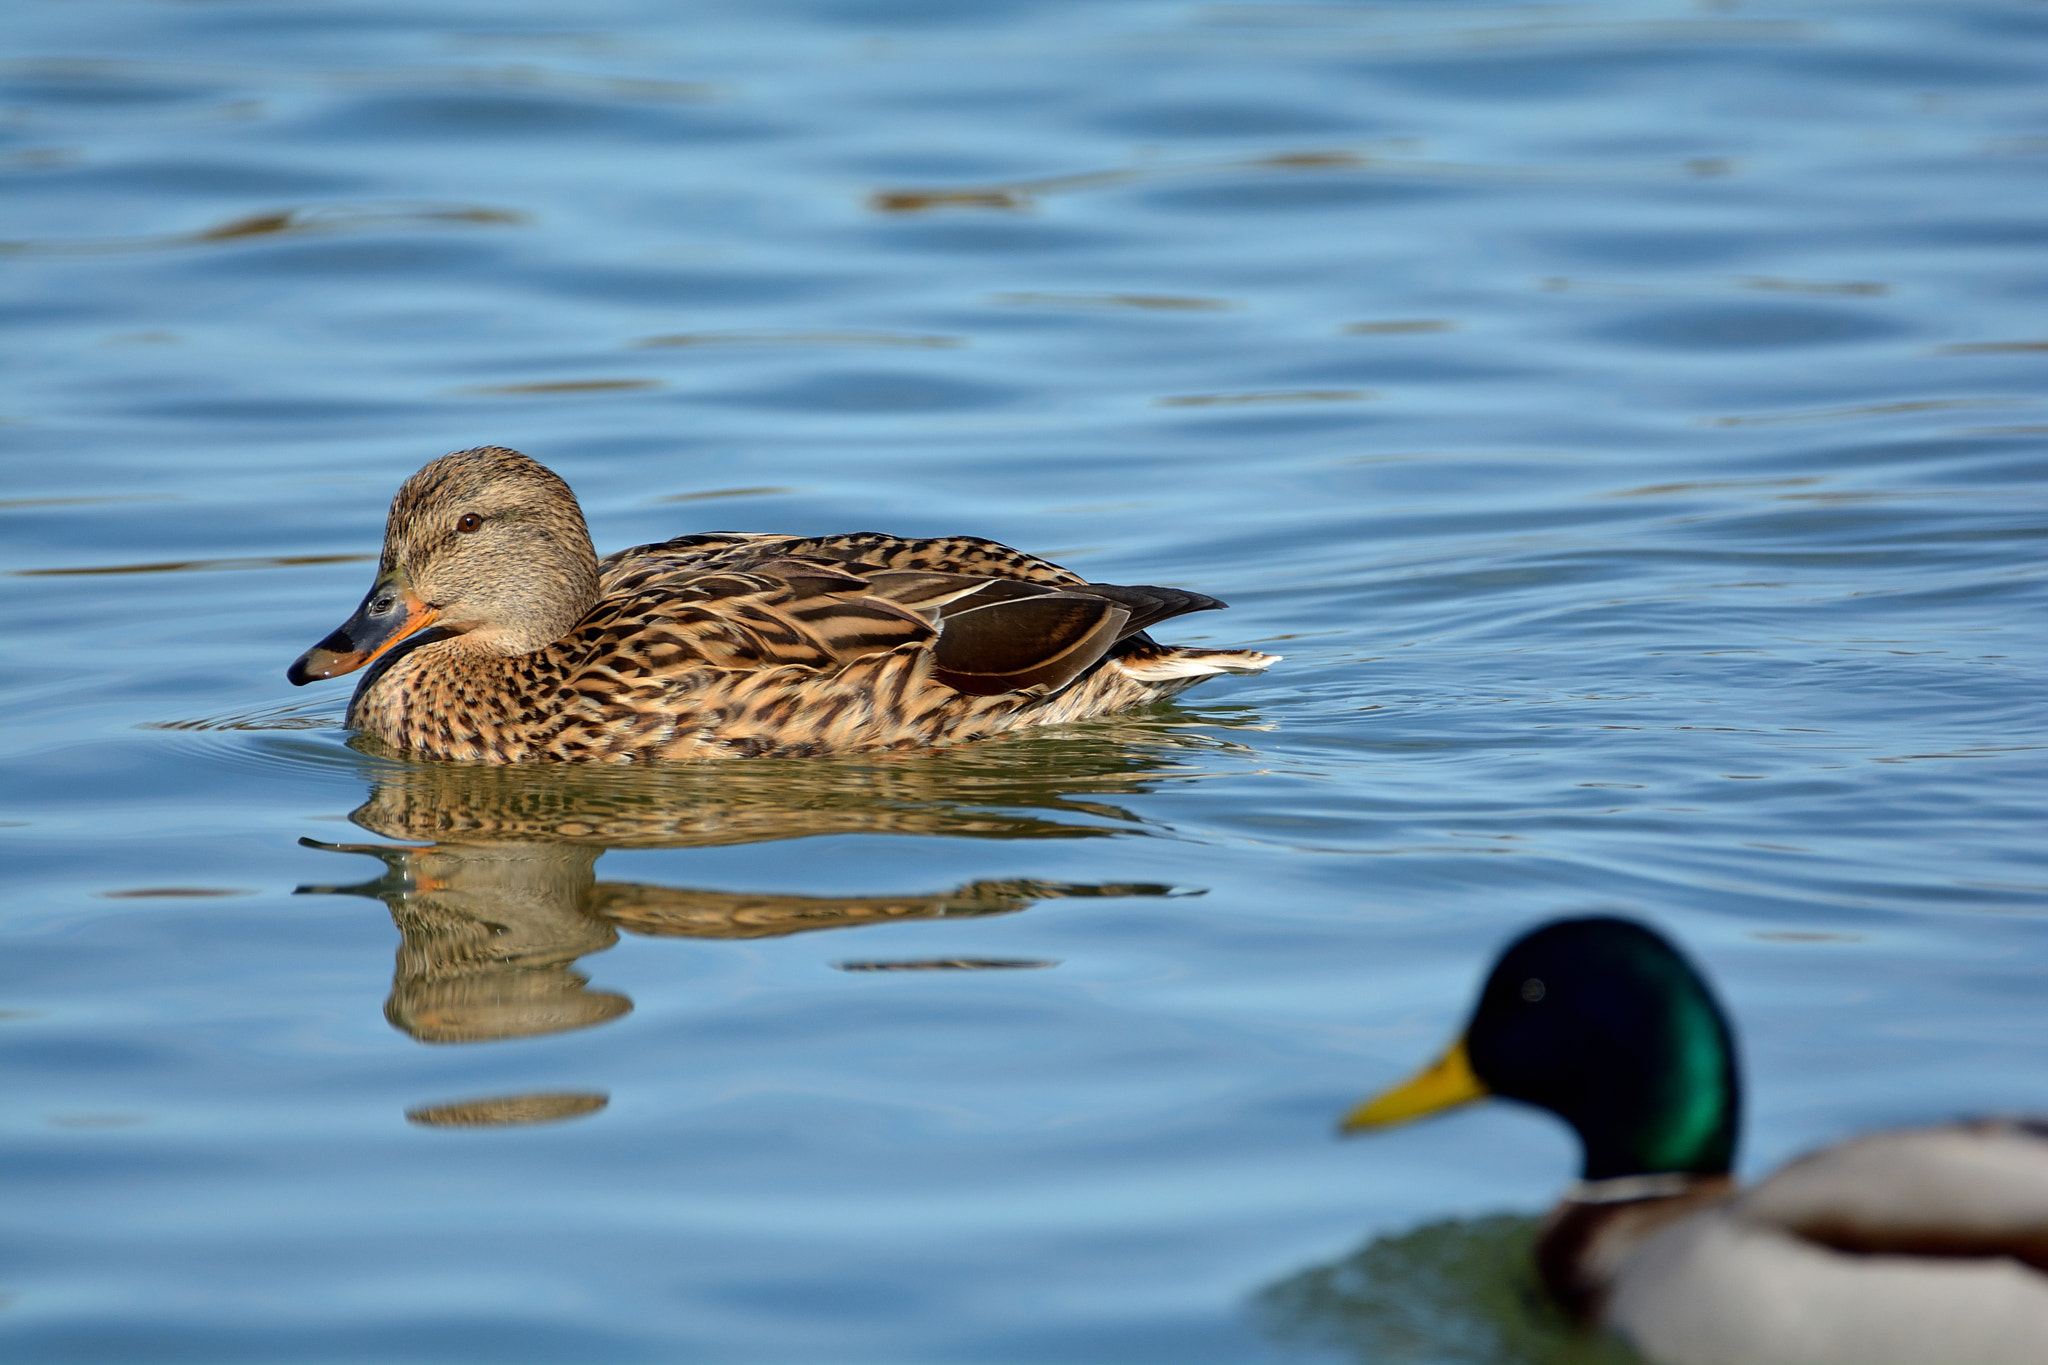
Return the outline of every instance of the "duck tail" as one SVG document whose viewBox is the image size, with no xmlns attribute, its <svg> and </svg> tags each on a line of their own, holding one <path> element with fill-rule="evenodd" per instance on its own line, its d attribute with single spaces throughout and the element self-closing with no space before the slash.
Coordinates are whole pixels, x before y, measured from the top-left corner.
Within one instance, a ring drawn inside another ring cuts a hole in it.
<svg viewBox="0 0 2048 1365">
<path fill-rule="evenodd" d="M 1281 660 L 1282 656 L 1251 650 L 1163 646 L 1147 643 L 1113 656 L 1107 663 L 1135 681 L 1160 682 L 1179 679 L 1195 679 L 1223 673 L 1251 674 L 1260 672 Z"/>
</svg>

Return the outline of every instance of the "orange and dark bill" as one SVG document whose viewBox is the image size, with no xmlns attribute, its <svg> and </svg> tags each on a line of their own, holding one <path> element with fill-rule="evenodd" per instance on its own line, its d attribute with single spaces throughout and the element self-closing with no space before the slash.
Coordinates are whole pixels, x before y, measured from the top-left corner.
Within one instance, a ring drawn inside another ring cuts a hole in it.
<svg viewBox="0 0 2048 1365">
<path fill-rule="evenodd" d="M 353 615 L 342 625 L 295 661 L 287 671 L 287 678 L 294 686 L 340 676 L 362 668 L 397 644 L 435 621 L 436 609 L 421 603 L 409 588 L 403 569 L 393 569 L 380 576 Z"/>
</svg>

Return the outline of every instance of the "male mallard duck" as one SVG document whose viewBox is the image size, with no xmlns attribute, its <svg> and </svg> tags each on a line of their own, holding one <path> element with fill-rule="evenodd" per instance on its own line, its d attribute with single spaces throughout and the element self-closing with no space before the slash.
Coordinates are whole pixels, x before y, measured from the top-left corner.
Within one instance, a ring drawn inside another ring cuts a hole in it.
<svg viewBox="0 0 2048 1365">
<path fill-rule="evenodd" d="M 1660 935 L 1627 919 L 1589 918 L 1548 923 L 1503 951 L 1462 1036 L 1432 1067 L 1353 1110 L 1342 1122 L 1346 1132 L 1387 1126 L 1495 1094 L 1552 1111 L 1576 1129 L 1584 1148 L 1584 1175 L 1548 1217 L 1536 1242 L 1544 1283 L 1571 1310 L 1616 1329 L 1657 1365 L 1972 1365 L 2048 1361 L 2048 1124 L 1991 1120 L 1872 1134 L 1806 1156 L 1740 1193 L 1730 1177 L 1740 1100 L 1733 1033 L 1699 973 Z"/>
<path fill-rule="evenodd" d="M 577 500 L 563 479 L 511 449 L 482 447 L 437 458 L 405 482 L 390 508 L 378 577 L 354 615 L 287 670 L 297 686 L 376 664 L 356 687 L 347 723 L 428 758 L 499 762 L 814 755 L 953 744 L 1013 729 L 1085 719 L 1170 696 L 1216 672 L 1257 672 L 1277 660 L 1264 652 L 1159 646 L 1142 632 L 1157 621 L 1225 604 L 1181 589 L 1092 584 L 1056 565 L 974 536 L 910 539 L 865 532 L 813 538 L 767 534 L 693 534 L 596 558 Z"/>
</svg>

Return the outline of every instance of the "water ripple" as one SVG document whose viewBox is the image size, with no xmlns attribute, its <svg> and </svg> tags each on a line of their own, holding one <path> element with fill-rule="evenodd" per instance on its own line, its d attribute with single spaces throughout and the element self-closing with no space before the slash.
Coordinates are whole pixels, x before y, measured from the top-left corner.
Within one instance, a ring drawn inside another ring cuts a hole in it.
<svg viewBox="0 0 2048 1365">
<path fill-rule="evenodd" d="M 1703 959 L 1743 1017 L 1756 1092 L 1744 1144 L 1764 1166 L 1863 1126 L 2048 1104 L 2043 731 L 2042 127 L 2048 29 L 2025 3 L 1350 5 L 791 0 L 766 9 L 618 2 L 567 18 L 420 5 L 12 5 L 1 14 L 8 341 L 3 810 L 8 993 L 10 1229 L 26 1253 L 0 1337 L 9 1359 L 1261 1360 L 1277 1353 L 1550 1360 L 1594 1349 L 1534 1318 L 1510 1267 L 1522 1220 L 1443 1221 L 1458 1210 L 1540 1208 L 1569 1162 L 1560 1136 L 1500 1108 L 1355 1149 L 1327 1140 L 1340 1106 L 1440 1041 L 1490 946 L 1545 916 L 1605 908 L 1657 920 Z M 1163 710 L 935 755 L 591 773 L 419 764 L 345 735 L 346 681 L 306 697 L 280 671 L 356 597 L 398 483 L 432 455 L 489 441 L 526 448 L 572 482 L 601 549 L 705 530 L 989 535 L 1108 581 L 1180 585 L 1232 603 L 1160 633 L 1193 644 L 1288 643 L 1266 677 L 1212 681 Z"/>
</svg>

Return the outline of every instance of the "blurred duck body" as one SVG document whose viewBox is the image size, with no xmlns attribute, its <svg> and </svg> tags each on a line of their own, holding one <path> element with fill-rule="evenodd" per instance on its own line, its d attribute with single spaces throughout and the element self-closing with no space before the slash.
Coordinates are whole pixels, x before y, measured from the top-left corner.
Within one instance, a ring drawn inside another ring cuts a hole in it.
<svg viewBox="0 0 2048 1365">
<path fill-rule="evenodd" d="M 1535 1248 L 1545 1286 L 1581 1319 L 1614 1328 L 1655 1365 L 2032 1365 L 2048 1362 L 2048 1124 L 1992 1120 L 1870 1134 L 1803 1157 L 1744 1191 L 1730 1177 L 1741 1100 L 1733 1033 L 1699 973 L 1656 932 L 1625 919 L 1560 920 L 1531 932 L 1502 952 L 1464 1034 L 1434 1066 L 1350 1112 L 1345 1132 L 1382 1128 L 1494 1094 L 1547 1108 L 1575 1127 L 1585 1148 L 1584 1174 L 1546 1219 Z"/>
<path fill-rule="evenodd" d="M 947 745 L 1027 727 L 1087 719 L 1167 697 L 1220 672 L 1259 672 L 1278 658 L 1255 651 L 1160 646 L 1143 632 L 1149 624 L 1224 604 L 1180 589 L 1092 584 L 1059 566 L 978 537 L 910 539 L 869 532 L 820 537 L 764 534 L 691 534 L 597 559 L 574 494 L 558 476 L 519 452 L 487 446 L 442 457 L 409 478 L 392 503 L 377 580 L 353 617 L 292 665 L 287 676 L 296 685 L 369 667 L 352 698 L 347 724 L 424 758 L 476 761 L 633 761 L 746 756 L 794 757 Z"/>
</svg>

